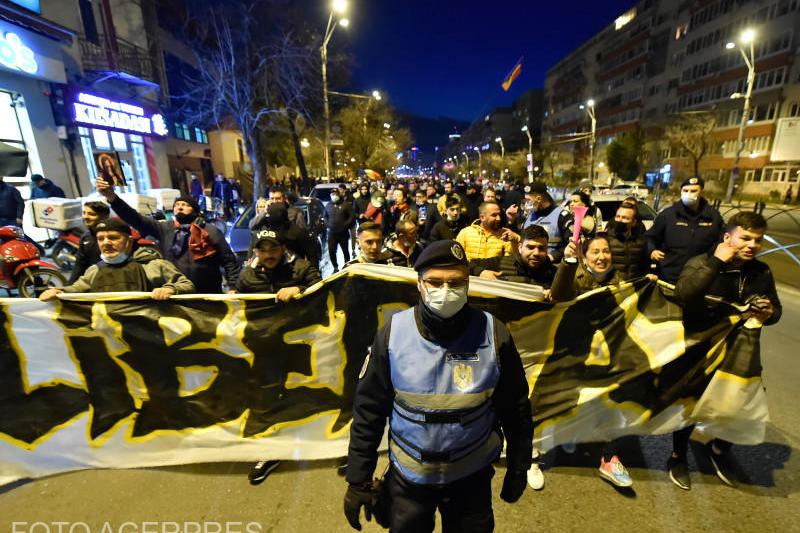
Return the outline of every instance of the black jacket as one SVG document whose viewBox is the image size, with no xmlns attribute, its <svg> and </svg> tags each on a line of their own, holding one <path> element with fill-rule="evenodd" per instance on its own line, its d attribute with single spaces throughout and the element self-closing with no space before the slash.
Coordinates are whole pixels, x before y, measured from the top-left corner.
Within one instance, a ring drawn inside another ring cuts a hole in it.
<svg viewBox="0 0 800 533">
<path fill-rule="evenodd" d="M 782 315 L 782 306 L 778 297 L 773 276 L 768 265 L 756 259 L 739 264 L 725 263 L 712 255 L 704 254 L 692 258 L 686 264 L 675 285 L 675 297 L 684 307 L 688 317 L 695 313 L 704 313 L 715 304 L 703 300 L 705 295 L 716 296 L 733 303 L 743 304 L 753 297 L 768 297 L 774 308 L 774 313 L 765 325 L 776 324 Z"/>
<path fill-rule="evenodd" d="M 4 182 L 0 182 L 0 219 L 14 220 L 23 218 L 24 206 L 24 202 L 18 189 Z"/>
<path fill-rule="evenodd" d="M 378 456 L 377 449 L 383 436 L 387 419 L 393 408 L 394 394 L 389 365 L 388 347 L 390 334 L 404 334 L 400 331 L 395 333 L 390 331 L 391 321 L 377 333 L 362 375 L 357 385 L 353 407 L 353 419 L 351 427 L 346 478 L 350 484 L 363 483 L 372 479 Z M 507 442 L 507 464 L 509 469 L 527 471 L 531 463 L 533 424 L 528 386 L 520 358 L 509 331 L 503 323 L 494 318 L 495 341 L 500 372 L 500 378 L 492 398 L 497 417 Z M 463 325 L 469 322 L 467 313 L 480 312 L 468 305 L 451 318 L 431 324 L 429 314 L 419 304 L 414 310 L 418 330 L 423 337 L 432 342 L 447 336 L 460 335 L 463 331 Z"/>
<path fill-rule="evenodd" d="M 468 225 L 468 220 L 463 214 L 455 222 L 451 223 L 445 218 L 440 219 L 433 227 L 429 234 L 428 239 L 431 242 L 439 240 L 454 240 L 458 234 L 460 230 Z"/>
<path fill-rule="evenodd" d="M 608 227 L 607 237 L 612 254 L 612 265 L 625 281 L 645 276 L 649 271 L 650 260 L 647 254 L 647 241 L 645 235 L 646 229 L 640 220 L 629 233 L 615 230 L 618 224 L 611 220 Z"/>
<path fill-rule="evenodd" d="M 277 293 L 280 289 L 290 287 L 298 287 L 303 290 L 320 281 L 321 277 L 318 269 L 306 260 L 296 258 L 288 253 L 283 262 L 272 270 L 267 270 L 259 264 L 257 258 L 253 258 L 242 270 L 235 288 L 242 293 Z"/>
<path fill-rule="evenodd" d="M 647 258 L 655 249 L 665 253 L 665 258 L 656 265 L 659 278 L 670 283 L 675 283 L 687 261 L 694 256 L 712 252 L 716 244 L 721 241 L 724 230 L 724 223 L 720 214 L 705 199 L 701 199 L 700 207 L 696 213 L 689 210 L 679 201 L 658 214 L 651 229 L 647 233 Z"/>
<path fill-rule="evenodd" d="M 538 285 L 548 289 L 552 285 L 556 272 L 556 267 L 547 259 L 545 264 L 537 269 L 530 268 L 523 260 L 518 251 L 512 255 L 495 257 L 483 259 L 475 259 L 470 262 L 470 275 L 479 276 L 482 271 L 487 270 L 501 272 L 500 280 L 505 281 Z"/>
<path fill-rule="evenodd" d="M 100 260 L 100 251 L 93 231 L 88 230 L 82 235 L 78 249 L 75 255 L 75 264 L 67 284 L 72 284 L 80 278 L 90 266 L 97 264 Z"/>
<path fill-rule="evenodd" d="M 325 208 L 325 220 L 329 233 L 345 233 L 350 229 L 354 222 L 353 206 L 351 202 L 344 200 L 338 203 L 330 202 Z"/>
<path fill-rule="evenodd" d="M 159 249 L 166 260 L 170 261 L 185 275 L 192 281 L 196 288 L 196 293 L 207 294 L 221 293 L 222 289 L 222 278 L 220 269 L 224 268 L 228 287 L 233 288 L 236 283 L 239 272 L 239 264 L 220 230 L 211 224 L 206 224 L 204 228 L 208 233 L 211 246 L 218 252 L 214 255 L 197 261 L 194 261 L 188 245 L 180 256 L 174 256 L 171 250 L 177 229 L 175 221 L 158 221 L 150 217 L 141 215 L 118 197 L 111 203 L 111 207 L 120 218 L 135 228 L 144 236 L 154 236 L 159 242 Z"/>
</svg>

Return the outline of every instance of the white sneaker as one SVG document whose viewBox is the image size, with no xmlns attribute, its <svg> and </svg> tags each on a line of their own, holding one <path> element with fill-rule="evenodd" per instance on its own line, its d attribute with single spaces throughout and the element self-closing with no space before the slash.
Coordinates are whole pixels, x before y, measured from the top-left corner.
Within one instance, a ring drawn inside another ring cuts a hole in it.
<svg viewBox="0 0 800 533">
<path fill-rule="evenodd" d="M 539 464 L 534 462 L 531 467 L 527 472 L 527 480 L 530 487 L 535 490 L 542 490 L 544 486 L 544 476 Z"/>
</svg>

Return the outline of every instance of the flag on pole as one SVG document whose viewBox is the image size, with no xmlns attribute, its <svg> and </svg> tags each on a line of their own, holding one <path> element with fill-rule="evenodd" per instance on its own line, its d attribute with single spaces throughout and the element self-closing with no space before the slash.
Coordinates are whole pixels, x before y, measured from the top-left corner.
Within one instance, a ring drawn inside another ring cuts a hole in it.
<svg viewBox="0 0 800 533">
<path fill-rule="evenodd" d="M 523 57 L 521 57 L 509 73 L 505 78 L 501 85 L 503 89 L 507 92 L 512 84 L 516 78 L 520 75 L 522 68 Z"/>
</svg>

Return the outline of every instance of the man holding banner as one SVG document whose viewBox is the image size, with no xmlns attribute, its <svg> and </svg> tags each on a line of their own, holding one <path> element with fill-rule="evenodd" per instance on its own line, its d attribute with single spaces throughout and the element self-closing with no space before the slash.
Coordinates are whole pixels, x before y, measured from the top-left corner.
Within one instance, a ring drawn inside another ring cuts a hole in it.
<svg viewBox="0 0 800 533">
<path fill-rule="evenodd" d="M 360 531 L 359 513 L 363 506 L 367 520 L 375 510 L 378 522 L 396 532 L 434 531 L 436 509 L 441 513 L 444 531 L 492 531 L 494 526 L 491 495 L 492 462 L 500 455 L 504 436 L 507 443 L 507 470 L 500 497 L 511 504 L 521 497 L 527 483 L 526 473 L 531 464 L 533 427 L 527 384 L 519 354 L 505 325 L 494 317 L 467 304 L 468 266 L 464 249 L 455 241 L 442 240 L 429 244 L 416 263 L 420 304 L 394 315 L 378 333 L 362 370 L 355 394 L 346 477 L 349 484 L 343 507 L 350 526 Z M 379 496 L 372 479 L 387 417 L 390 421 L 390 468 Z"/>
<path fill-rule="evenodd" d="M 684 306 L 686 321 L 700 320 L 698 315 L 707 314 L 709 310 L 705 296 L 713 296 L 724 301 L 740 304 L 749 304 L 748 319 L 744 327 L 760 329 L 762 325 L 771 325 L 777 323 L 782 313 L 782 307 L 778 297 L 773 276 L 768 265 L 756 259 L 756 254 L 760 251 L 767 224 L 763 216 L 752 212 L 741 212 L 729 218 L 723 238 L 712 254 L 703 254 L 690 259 L 686 264 L 675 286 L 675 297 Z M 689 439 L 694 427 L 690 426 L 673 433 L 673 452 L 668 461 L 669 478 L 682 489 L 690 491 L 691 485 L 686 459 Z M 726 484 L 735 486 L 734 466 L 729 453 L 732 443 L 719 439 L 715 439 L 706 445 L 707 455 L 719 478 Z"/>
</svg>

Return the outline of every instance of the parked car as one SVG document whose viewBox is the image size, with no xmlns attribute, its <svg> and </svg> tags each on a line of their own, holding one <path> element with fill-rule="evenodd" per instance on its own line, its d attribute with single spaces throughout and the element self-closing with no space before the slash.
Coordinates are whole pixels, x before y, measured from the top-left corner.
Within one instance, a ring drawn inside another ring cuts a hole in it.
<svg viewBox="0 0 800 533">
<path fill-rule="evenodd" d="M 607 192 L 610 194 L 619 195 L 634 196 L 640 199 L 646 199 L 649 195 L 649 191 L 645 185 L 637 182 L 621 182 L 611 187 L 612 188 Z"/>
<path fill-rule="evenodd" d="M 615 194 L 613 195 L 601 194 L 592 196 L 592 202 L 600 209 L 604 223 L 614 219 L 617 210 L 623 200 L 630 195 L 624 194 Z M 639 198 L 637 204 L 639 215 L 646 228 L 649 229 L 652 227 L 656 214 L 655 210 Z"/>
<path fill-rule="evenodd" d="M 338 188 L 339 184 L 337 183 L 318 183 L 311 192 L 309 197 L 318 199 L 325 206 L 330 202 L 330 198 L 332 191 Z"/>
<path fill-rule="evenodd" d="M 255 209 L 252 204 L 245 207 L 226 232 L 225 237 L 232 250 L 241 263 L 247 258 L 251 236 L 249 224 L 255 215 Z M 302 210 L 306 220 L 306 226 L 312 238 L 318 238 L 325 228 L 323 217 L 323 206 L 321 201 L 316 198 L 300 197 L 292 206 Z"/>
</svg>

